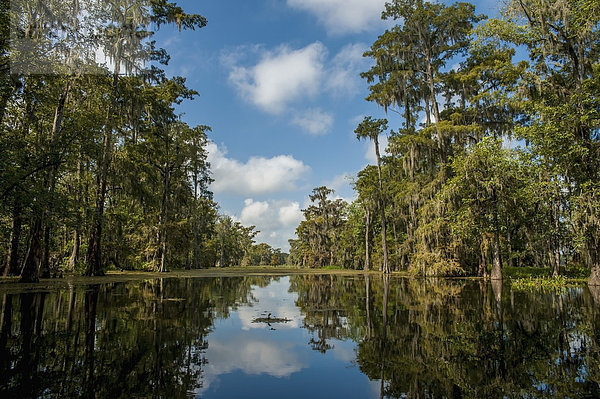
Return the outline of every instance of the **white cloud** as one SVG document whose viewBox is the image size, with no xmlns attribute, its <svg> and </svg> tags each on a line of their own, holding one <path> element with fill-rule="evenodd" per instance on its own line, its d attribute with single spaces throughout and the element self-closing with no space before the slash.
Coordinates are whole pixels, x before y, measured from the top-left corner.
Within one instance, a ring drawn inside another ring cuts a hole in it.
<svg viewBox="0 0 600 399">
<path fill-rule="evenodd" d="M 355 33 L 379 29 L 383 24 L 380 18 L 381 14 L 385 7 L 386 0 L 287 0 L 287 5 L 293 8 L 309 12 L 315 15 L 320 23 L 324 25 L 329 33 L 336 34 L 340 34 Z"/>
<path fill-rule="evenodd" d="M 311 109 L 307 111 L 302 115 L 297 115 L 292 121 L 293 124 L 301 128 L 314 135 L 320 135 L 328 133 L 331 129 L 333 125 L 334 119 L 332 115 L 317 108 L 318 109 Z"/>
<path fill-rule="evenodd" d="M 298 98 L 316 95 L 323 77 L 323 60 L 326 56 L 327 50 L 323 44 L 318 41 L 300 49 L 294 51 L 284 44 L 273 51 L 262 51 L 261 59 L 255 66 L 247 67 L 237 65 L 238 59 L 230 55 L 225 58 L 224 65 L 228 65 L 232 68 L 229 75 L 230 82 L 239 90 L 242 97 L 264 110 L 271 113 L 280 113 L 284 111 L 288 103 Z"/>
<path fill-rule="evenodd" d="M 343 47 L 338 54 L 334 57 L 328 70 L 328 80 L 326 84 L 326 88 L 336 95 L 341 96 L 348 96 L 355 95 L 359 90 L 359 86 L 362 81 L 360 77 L 360 73 L 368 70 L 370 61 L 362 56 L 368 48 L 365 44 L 359 43 L 353 44 L 349 44 Z"/>
<path fill-rule="evenodd" d="M 288 205 L 285 205 L 279 208 L 278 219 L 283 225 L 288 226 L 296 226 L 303 220 L 303 216 L 298 202 L 293 202 Z"/>
<path fill-rule="evenodd" d="M 300 209 L 300 203 L 291 201 L 256 201 L 252 199 L 246 199 L 241 214 L 240 220 L 242 224 L 247 226 L 254 225 L 260 232 L 256 238 L 256 242 L 265 242 L 275 248 L 281 248 L 284 252 L 289 249 L 288 239 L 293 237 L 296 228 L 303 219 L 303 215 Z"/>
<path fill-rule="evenodd" d="M 245 206 L 241 213 L 241 220 L 244 225 L 256 225 L 262 221 L 270 210 L 268 202 L 255 202 L 251 199 L 245 199 Z"/>
<path fill-rule="evenodd" d="M 210 361 L 205 370 L 207 374 L 211 374 L 210 379 L 239 370 L 250 375 L 257 375 L 266 374 L 278 378 L 287 377 L 305 367 L 297 357 L 292 343 L 284 343 L 277 345 L 265 338 L 245 339 L 241 332 L 234 340 L 222 342 L 216 337 L 211 339 L 206 356 Z"/>
<path fill-rule="evenodd" d="M 244 195 L 267 194 L 277 192 L 296 190 L 298 181 L 304 178 L 311 168 L 290 155 L 280 155 L 272 158 L 252 157 L 245 163 L 227 157 L 227 150 L 222 150 L 214 143 L 208 143 L 208 160 L 211 164 L 214 181 L 211 185 L 211 189 L 216 193 L 227 193 Z"/>
<path fill-rule="evenodd" d="M 284 44 L 273 50 L 267 50 L 260 45 L 242 46 L 222 52 L 220 58 L 221 65 L 229 71 L 229 81 L 237 90 L 240 97 L 264 111 L 273 114 L 281 114 L 285 112 L 294 116 L 290 122 L 315 135 L 327 133 L 332 127 L 334 119 L 333 115 L 317 107 L 298 113 L 298 105 L 314 99 L 318 96 L 325 94 L 335 97 L 351 97 L 358 94 L 362 80 L 359 73 L 368 69 L 370 61 L 361 56 L 368 47 L 362 43 L 354 43 L 346 45 L 331 59 L 327 59 L 328 51 L 322 43 L 315 42 L 305 47 L 295 50 Z M 258 61 L 251 62 L 247 59 L 258 56 Z"/>
</svg>

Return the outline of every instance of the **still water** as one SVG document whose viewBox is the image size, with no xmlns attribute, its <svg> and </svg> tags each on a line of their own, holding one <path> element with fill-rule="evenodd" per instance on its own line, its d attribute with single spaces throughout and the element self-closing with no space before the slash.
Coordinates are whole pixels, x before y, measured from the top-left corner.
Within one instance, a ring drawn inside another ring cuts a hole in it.
<svg viewBox="0 0 600 399">
<path fill-rule="evenodd" d="M 547 397 L 600 398 L 600 305 L 587 287 L 535 292 L 513 290 L 508 283 L 503 286 L 463 280 L 414 280 L 374 275 L 311 275 L 160 279 L 85 285 L 64 282 L 60 286 L 23 290 L 11 284 L 0 285 L 0 398 L 75 397 L 106 398 L 154 397 L 175 398 L 456 398 Z"/>
</svg>

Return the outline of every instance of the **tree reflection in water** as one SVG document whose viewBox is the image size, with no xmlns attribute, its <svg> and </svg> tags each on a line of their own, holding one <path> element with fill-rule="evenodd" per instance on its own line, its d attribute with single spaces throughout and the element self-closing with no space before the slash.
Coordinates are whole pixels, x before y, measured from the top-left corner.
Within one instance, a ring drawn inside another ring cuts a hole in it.
<svg viewBox="0 0 600 399">
<path fill-rule="evenodd" d="M 0 398 L 15 398 L 48 396 L 59 397 L 188 397 L 190 393 L 202 385 L 202 374 L 205 361 L 204 354 L 208 344 L 205 338 L 210 331 L 215 318 L 225 318 L 238 306 L 252 301 L 251 288 L 253 284 L 267 285 L 271 278 L 239 278 L 153 280 L 128 284 L 118 283 L 96 286 L 70 286 L 69 290 L 37 293 L 0 294 L 1 305 L 0 360 Z"/>
<path fill-rule="evenodd" d="M 328 358 L 354 341 L 355 365 L 379 392 L 373 397 L 408 398 L 551 397 L 600 397 L 600 312 L 599 293 L 584 287 L 552 292 L 514 291 L 510 286 L 481 281 L 423 279 L 413 280 L 372 274 L 345 276 L 311 274 L 290 276 L 289 292 L 278 284 L 282 302 L 293 297 L 300 312 L 285 330 L 246 333 L 248 328 L 257 329 L 249 321 L 260 311 L 253 289 L 270 285 L 272 276 L 181 279 L 163 279 L 85 286 L 70 285 L 41 292 L 21 291 L 7 285 L 0 290 L 0 398 L 45 397 L 188 397 L 196 392 L 213 393 L 202 388 L 207 370 L 233 374 L 244 371 L 239 365 L 245 346 L 255 342 L 249 353 L 262 357 L 271 345 L 286 354 L 280 370 L 260 371 L 260 362 L 247 363 L 249 376 L 267 375 L 291 386 L 314 378 L 309 369 L 325 370 L 314 362 Z M 216 330 L 217 322 L 228 318 L 235 312 L 240 320 L 239 331 L 226 333 Z M 207 365 L 207 355 L 227 354 Z M 329 380 L 337 379 L 346 380 L 334 369 Z M 304 347 L 313 357 L 294 352 Z M 357 379 L 347 385 L 363 383 Z M 298 366 L 293 360 L 303 359 Z"/>
<path fill-rule="evenodd" d="M 305 315 L 306 328 L 314 332 L 322 342 L 321 347 L 334 345 L 335 340 L 351 338 L 358 343 L 357 362 L 362 372 L 373 380 L 381 380 L 381 397 L 439 398 L 446 397 L 600 397 L 600 347 L 600 307 L 592 301 L 599 296 L 586 287 L 565 289 L 559 292 L 520 292 L 498 282 L 480 282 L 434 279 L 414 280 L 368 275 L 363 279 L 310 276 L 292 276 L 291 287 L 299 296 L 298 305 Z"/>
</svg>

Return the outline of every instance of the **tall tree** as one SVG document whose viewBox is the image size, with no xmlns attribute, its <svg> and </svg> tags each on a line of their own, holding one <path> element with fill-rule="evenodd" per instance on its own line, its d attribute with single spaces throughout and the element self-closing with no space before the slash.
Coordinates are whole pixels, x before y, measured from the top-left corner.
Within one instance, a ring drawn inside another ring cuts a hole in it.
<svg viewBox="0 0 600 399">
<path fill-rule="evenodd" d="M 388 259 L 387 239 L 386 220 L 381 168 L 381 159 L 379 145 L 379 135 L 387 130 L 387 120 L 383 119 L 376 119 L 376 120 L 369 116 L 364 118 L 364 119 L 355 130 L 356 135 L 358 140 L 368 138 L 373 142 L 376 157 L 378 174 L 378 184 L 379 192 L 378 198 L 380 213 L 381 230 L 382 240 L 383 260 L 382 271 L 387 274 L 391 272 Z"/>
</svg>

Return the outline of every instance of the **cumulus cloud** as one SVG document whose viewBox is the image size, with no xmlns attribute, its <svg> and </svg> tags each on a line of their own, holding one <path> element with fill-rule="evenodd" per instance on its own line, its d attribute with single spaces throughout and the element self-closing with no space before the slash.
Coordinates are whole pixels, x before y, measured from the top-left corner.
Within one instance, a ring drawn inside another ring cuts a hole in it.
<svg viewBox="0 0 600 399">
<path fill-rule="evenodd" d="M 294 116 L 290 122 L 311 134 L 319 135 L 328 133 L 333 124 L 334 118 L 332 114 L 316 107 L 311 108 L 302 112 L 298 112 L 298 105 L 314 99 L 319 95 L 326 94 L 337 97 L 358 95 L 361 82 L 360 72 L 369 69 L 369 60 L 362 57 L 368 46 L 362 43 L 354 43 L 346 45 L 332 58 L 327 57 L 328 51 L 322 43 L 315 42 L 303 48 L 294 49 L 284 44 L 273 50 L 265 49 L 262 45 L 240 46 L 232 50 L 223 51 L 220 58 L 222 64 L 229 72 L 229 81 L 237 90 L 239 96 L 264 111 L 273 114 L 281 114 L 285 112 Z M 255 61 L 250 60 L 257 57 Z"/>
<path fill-rule="evenodd" d="M 332 94 L 341 96 L 348 95 L 355 95 L 359 90 L 359 85 L 361 82 L 360 73 L 369 69 L 369 60 L 363 57 L 364 52 L 368 49 L 367 45 L 360 43 L 353 43 L 343 47 L 333 59 L 327 73 L 328 77 L 326 87 Z"/>
<path fill-rule="evenodd" d="M 289 155 L 280 155 L 272 158 L 252 157 L 245 163 L 227 157 L 227 151 L 221 149 L 214 143 L 208 143 L 208 160 L 211 164 L 214 181 L 211 185 L 211 189 L 216 193 L 225 193 L 245 195 L 268 194 L 276 192 L 297 190 L 297 183 L 306 176 L 310 168 L 302 162 Z"/>
<path fill-rule="evenodd" d="M 287 205 L 284 205 L 279 208 L 278 215 L 278 219 L 284 226 L 293 227 L 298 225 L 302 221 L 303 217 L 300 207 L 298 202 L 292 202 Z"/>
<path fill-rule="evenodd" d="M 242 210 L 240 219 L 242 224 L 259 226 L 262 228 L 266 227 L 271 228 L 278 225 L 275 217 L 274 211 L 271 207 L 268 202 L 256 201 L 256 202 L 252 199 L 246 199 L 244 208 Z"/>
<path fill-rule="evenodd" d="M 303 219 L 303 215 L 298 202 L 290 201 L 256 201 L 252 199 L 246 199 L 241 213 L 240 220 L 242 224 L 247 226 L 254 225 L 260 232 L 255 239 L 259 242 L 265 242 L 275 248 L 280 248 L 284 251 L 287 251 L 289 247 L 287 240 L 293 236 L 296 228 Z"/>
<path fill-rule="evenodd" d="M 297 115 L 292 121 L 293 124 L 314 135 L 322 135 L 328 133 L 333 126 L 334 118 L 331 114 L 325 112 L 318 108 L 316 109 L 310 109 L 301 115 Z"/>
<path fill-rule="evenodd" d="M 385 7 L 386 0 L 287 0 L 288 7 L 308 12 L 315 15 L 321 24 L 323 24 L 329 33 L 334 34 L 342 34 L 355 33 L 377 29 L 382 25 L 381 14 Z"/>
<path fill-rule="evenodd" d="M 287 377 L 305 367 L 293 349 L 295 345 L 291 343 L 286 343 L 275 345 L 269 339 L 257 337 L 252 339 L 245 338 L 240 332 L 234 339 L 223 342 L 216 338 L 211 339 L 207 353 L 207 357 L 210 361 L 205 370 L 207 374 L 211 374 L 210 379 L 238 370 L 242 370 L 245 374 L 254 375 L 266 374 L 278 378 Z"/>
<path fill-rule="evenodd" d="M 324 70 L 323 61 L 327 53 L 325 46 L 318 41 L 295 51 L 287 45 L 283 45 L 272 51 L 263 50 L 260 61 L 254 66 L 248 67 L 237 65 L 238 59 L 232 56 L 222 56 L 222 61 L 225 65 L 229 64 L 231 68 L 229 80 L 239 91 L 242 97 L 268 112 L 276 114 L 284 111 L 288 103 L 298 98 L 317 94 L 323 75 Z"/>
</svg>

